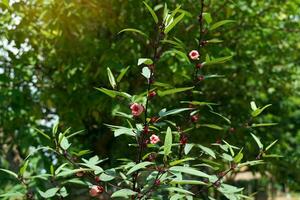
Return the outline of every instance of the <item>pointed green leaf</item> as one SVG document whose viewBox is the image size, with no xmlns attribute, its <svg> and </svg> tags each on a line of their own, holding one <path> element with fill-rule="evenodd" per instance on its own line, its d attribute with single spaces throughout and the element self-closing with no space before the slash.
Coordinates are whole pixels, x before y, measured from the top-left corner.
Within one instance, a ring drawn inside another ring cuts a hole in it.
<svg viewBox="0 0 300 200">
<path fill-rule="evenodd" d="M 113 89 L 115 89 L 117 85 L 113 74 L 112 73 L 109 67 L 107 67 L 107 73 L 109 80 L 110 83 Z"/>
<path fill-rule="evenodd" d="M 170 166 L 174 166 L 182 163 L 188 161 L 195 160 L 195 158 L 183 158 L 185 159 L 176 160 L 169 163 Z"/>
<path fill-rule="evenodd" d="M 49 198 L 54 197 L 59 190 L 59 188 L 57 187 L 49 189 L 48 190 L 44 192 L 40 191 L 39 192 L 40 195 L 44 198 Z"/>
<path fill-rule="evenodd" d="M 196 169 L 189 167 L 179 166 L 175 166 L 168 169 L 171 171 L 172 171 L 184 173 L 189 174 L 195 176 L 203 177 L 208 178 L 209 176 L 209 175 L 203 172 Z"/>
<path fill-rule="evenodd" d="M 121 70 L 121 71 L 118 77 L 117 78 L 117 82 L 119 83 L 127 72 L 130 67 L 129 66 L 125 68 Z"/>
<path fill-rule="evenodd" d="M 217 22 L 211 25 L 212 26 L 208 29 L 211 31 L 217 29 L 217 28 L 226 24 L 236 22 L 233 20 L 223 20 L 218 22 Z"/>
<path fill-rule="evenodd" d="M 159 115 L 161 118 L 164 117 L 171 115 L 173 115 L 186 111 L 193 110 L 193 108 L 181 108 L 177 109 L 173 109 L 168 111 L 164 110 L 164 109 L 159 112 Z"/>
<path fill-rule="evenodd" d="M 111 198 L 122 197 L 128 199 L 132 196 L 137 194 L 137 192 L 135 192 L 129 189 L 123 189 L 119 190 L 115 192 L 111 195 Z"/>
<path fill-rule="evenodd" d="M 263 145 L 258 137 L 251 133 L 250 133 L 252 137 L 253 137 L 259 148 L 261 151 L 263 149 Z"/>
<path fill-rule="evenodd" d="M 158 95 L 160 96 L 164 96 L 173 94 L 177 93 L 182 92 L 193 89 L 195 87 L 186 87 L 184 88 L 176 88 L 163 91 L 159 90 L 158 91 Z"/>
<path fill-rule="evenodd" d="M 149 79 L 151 76 L 151 70 L 147 67 L 143 67 L 142 71 L 142 75 L 146 78 Z"/>
<path fill-rule="evenodd" d="M 265 151 L 267 151 L 279 140 L 275 140 L 275 141 L 271 143 L 271 144 L 266 147 Z"/>
<path fill-rule="evenodd" d="M 139 59 L 138 60 L 138 66 L 142 64 L 149 65 L 153 64 L 153 61 L 151 59 L 147 58 L 141 58 Z"/>
<path fill-rule="evenodd" d="M 214 158 L 216 158 L 216 156 L 213 150 L 207 147 L 200 145 L 196 145 L 200 148 L 201 148 L 202 151 Z"/>
<path fill-rule="evenodd" d="M 42 135 L 49 140 L 51 140 L 50 136 L 49 136 L 41 130 L 40 130 L 36 128 L 33 129 L 38 132 L 38 133 Z"/>
<path fill-rule="evenodd" d="M 207 24 L 210 24 L 212 22 L 212 18 L 210 13 L 204 12 L 203 15 L 203 17 Z"/>
<path fill-rule="evenodd" d="M 2 171 L 8 174 L 14 176 L 12 177 L 18 178 L 18 175 L 12 171 L 6 169 L 0 168 L 0 171 Z"/>
<path fill-rule="evenodd" d="M 158 23 L 158 18 L 153 9 L 144 1 L 143 2 L 152 16 L 156 24 Z"/>
<path fill-rule="evenodd" d="M 200 127 L 206 127 L 217 130 L 223 130 L 223 128 L 217 125 L 213 124 L 201 124 Z"/>
<path fill-rule="evenodd" d="M 182 14 L 178 16 L 178 17 L 174 19 L 172 23 L 171 23 L 165 28 L 164 33 L 166 34 L 175 27 L 175 25 L 181 21 L 185 15 L 183 12 Z"/>
<path fill-rule="evenodd" d="M 153 164 L 152 162 L 144 161 L 146 162 L 142 162 L 135 165 L 128 171 L 126 175 L 129 175 L 133 173 L 134 172 L 138 171 L 138 170 L 146 168 L 148 166 Z"/>
<path fill-rule="evenodd" d="M 137 29 L 129 28 L 127 28 L 122 30 L 117 34 L 119 34 L 123 32 L 132 32 L 137 33 L 147 38 L 148 38 L 148 35 L 141 31 Z"/>
<path fill-rule="evenodd" d="M 225 56 L 227 57 L 223 57 L 212 59 L 213 60 L 203 62 L 202 65 L 211 65 L 224 63 L 232 59 L 233 56 Z"/>
<path fill-rule="evenodd" d="M 165 158 L 171 153 L 172 141 L 172 132 L 170 127 L 168 127 L 167 130 L 164 143 L 164 154 Z"/>
</svg>

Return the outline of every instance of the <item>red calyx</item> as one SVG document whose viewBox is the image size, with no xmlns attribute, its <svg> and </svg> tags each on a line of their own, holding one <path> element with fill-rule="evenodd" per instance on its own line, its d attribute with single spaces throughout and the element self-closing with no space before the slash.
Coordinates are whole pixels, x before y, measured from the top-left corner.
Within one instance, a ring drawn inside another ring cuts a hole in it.
<svg viewBox="0 0 300 200">
<path fill-rule="evenodd" d="M 155 123 L 160 119 L 157 117 L 152 117 L 150 120 L 151 123 Z"/>
<path fill-rule="evenodd" d="M 149 133 L 149 128 L 146 124 L 146 126 L 144 126 L 143 131 L 146 135 L 147 134 Z"/>
<path fill-rule="evenodd" d="M 151 98 L 155 97 L 157 95 L 155 91 L 152 91 L 148 93 L 148 97 Z"/>
<path fill-rule="evenodd" d="M 158 186 L 161 184 L 161 181 L 158 179 L 155 180 L 155 185 Z"/>
<path fill-rule="evenodd" d="M 199 77 L 198 75 L 198 80 L 201 81 L 202 81 L 206 78 L 202 75 L 200 75 Z"/>
<path fill-rule="evenodd" d="M 191 116 L 191 121 L 194 123 L 198 121 L 199 120 L 199 116 L 198 115 L 195 115 Z"/>
<path fill-rule="evenodd" d="M 204 66 L 200 63 L 197 63 L 196 66 L 196 68 L 200 69 Z"/>
<path fill-rule="evenodd" d="M 182 134 L 180 137 L 180 143 L 181 145 L 185 145 L 186 144 L 188 140 L 186 135 Z"/>
</svg>

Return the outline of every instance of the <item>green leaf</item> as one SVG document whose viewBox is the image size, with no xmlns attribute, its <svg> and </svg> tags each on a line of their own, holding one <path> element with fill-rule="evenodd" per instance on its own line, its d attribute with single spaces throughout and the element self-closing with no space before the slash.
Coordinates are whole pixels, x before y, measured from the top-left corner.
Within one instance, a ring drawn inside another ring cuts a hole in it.
<svg viewBox="0 0 300 200">
<path fill-rule="evenodd" d="M 217 125 L 213 124 L 201 124 L 200 127 L 206 127 L 217 130 L 223 130 L 223 128 Z"/>
<path fill-rule="evenodd" d="M 2 4 L 3 5 L 7 8 L 11 7 L 9 5 L 9 0 L 1 0 L 0 5 Z"/>
<path fill-rule="evenodd" d="M 54 126 L 53 125 L 52 132 L 53 136 L 57 133 L 59 122 L 57 121 Z"/>
<path fill-rule="evenodd" d="M 279 140 L 275 140 L 275 141 L 271 143 L 271 144 L 266 147 L 265 151 L 267 151 Z"/>
<path fill-rule="evenodd" d="M 206 61 L 201 64 L 203 65 L 211 65 L 225 63 L 227 61 L 231 60 L 233 56 L 225 56 L 227 57 L 222 57 L 210 60 L 211 61 Z"/>
<path fill-rule="evenodd" d="M 251 115 L 253 116 L 251 117 L 255 117 L 261 114 L 264 110 L 272 105 L 273 104 L 269 104 L 261 108 L 257 108 L 257 109 L 252 111 Z"/>
<path fill-rule="evenodd" d="M 174 187 L 170 187 L 165 189 L 171 192 L 175 192 L 187 194 L 194 195 L 193 193 L 187 190 L 180 188 Z"/>
<path fill-rule="evenodd" d="M 48 190 L 44 192 L 40 191 L 38 191 L 40 195 L 44 198 L 49 198 L 54 197 L 59 190 L 59 188 L 57 187 L 49 189 Z"/>
<path fill-rule="evenodd" d="M 143 67 L 142 71 L 142 75 L 146 78 L 149 79 L 151 76 L 151 70 L 147 67 Z"/>
<path fill-rule="evenodd" d="M 214 158 L 216 158 L 216 156 L 213 150 L 207 147 L 200 145 L 196 145 L 200 148 L 201 148 L 202 151 Z"/>
<path fill-rule="evenodd" d="M 164 155 L 165 159 L 171 152 L 172 142 L 172 132 L 170 127 L 168 127 L 166 133 L 164 144 Z"/>
<path fill-rule="evenodd" d="M 232 156 L 236 155 L 235 154 L 233 150 L 232 145 L 231 145 L 224 140 L 223 141 L 229 149 Z"/>
<path fill-rule="evenodd" d="M 238 164 L 238 168 L 240 168 L 246 166 L 252 166 L 262 164 L 264 164 L 263 160 L 255 160 L 253 161 L 249 161 L 242 163 Z"/>
<path fill-rule="evenodd" d="M 195 160 L 195 158 L 183 158 L 185 159 L 176 160 L 169 163 L 170 166 L 174 166 L 182 163 L 188 161 Z"/>
<path fill-rule="evenodd" d="M 115 192 L 111 195 L 111 198 L 121 197 L 129 199 L 130 197 L 137 194 L 137 192 L 135 192 L 129 189 L 123 189 L 119 190 Z"/>
<path fill-rule="evenodd" d="M 142 64 L 149 65 L 153 64 L 153 61 L 149 58 L 142 58 L 138 59 L 138 66 Z"/>
<path fill-rule="evenodd" d="M 220 117 L 225 120 L 228 124 L 231 124 L 231 121 L 229 119 L 222 115 L 213 111 L 209 111 L 212 113 Z"/>
<path fill-rule="evenodd" d="M 210 43 L 220 43 L 224 41 L 216 38 L 213 39 L 208 40 L 205 42 Z"/>
<path fill-rule="evenodd" d="M 259 148 L 261 151 L 263 149 L 263 145 L 258 137 L 251 133 L 250 133 L 252 137 L 253 137 Z"/>
<path fill-rule="evenodd" d="M 193 101 L 180 101 L 180 103 L 188 103 L 189 104 L 201 106 L 206 105 L 210 106 L 211 105 L 217 105 L 219 104 L 209 102 L 205 102 Z"/>
<path fill-rule="evenodd" d="M 186 144 L 184 150 L 185 155 L 186 155 L 190 152 L 194 145 L 195 144 Z"/>
<path fill-rule="evenodd" d="M 177 166 L 175 166 L 168 169 L 171 171 L 172 171 L 184 173 L 189 174 L 195 176 L 208 178 L 209 176 L 209 175 L 203 172 L 193 168 L 189 167 Z"/>
<path fill-rule="evenodd" d="M 187 63 L 191 63 L 190 60 L 186 54 L 187 53 L 185 53 L 181 51 L 176 49 L 171 49 L 173 50 L 166 51 L 165 50 L 164 55 L 167 54 L 171 54 L 171 56 L 176 56 L 176 58 L 181 58 Z"/>
<path fill-rule="evenodd" d="M 175 194 L 171 196 L 170 200 L 179 200 L 184 198 L 185 196 L 186 195 Z"/>
<path fill-rule="evenodd" d="M 207 24 L 210 24 L 212 22 L 212 18 L 210 13 L 204 12 L 203 15 L 203 17 Z"/>
<path fill-rule="evenodd" d="M 2 171 L 8 174 L 13 176 L 14 177 L 18 179 L 18 175 L 12 171 L 6 169 L 0 168 L 0 171 Z"/>
<path fill-rule="evenodd" d="M 253 124 L 250 126 L 254 128 L 257 127 L 261 127 L 270 126 L 274 126 L 278 124 L 279 123 L 262 123 L 258 124 Z"/>
<path fill-rule="evenodd" d="M 179 5 L 179 7 L 178 5 L 174 11 L 172 11 L 170 18 L 173 19 L 180 9 L 181 7 L 181 5 Z"/>
<path fill-rule="evenodd" d="M 236 22 L 233 20 L 224 20 L 217 22 L 211 25 L 209 29 L 211 31 L 217 29 L 217 28 L 226 24 Z"/>
<path fill-rule="evenodd" d="M 253 101 L 251 101 L 250 104 L 251 109 L 254 111 L 258 109 L 255 102 Z"/>
<path fill-rule="evenodd" d="M 177 93 L 182 92 L 193 89 L 195 87 L 186 87 L 184 88 L 177 88 L 161 91 L 162 90 L 158 90 L 158 95 L 160 96 L 164 96 L 173 94 Z"/>
<path fill-rule="evenodd" d="M 101 92 L 113 98 L 115 98 L 117 96 L 122 96 L 122 97 L 130 99 L 132 96 L 127 93 L 123 92 L 122 92 L 111 90 L 104 88 L 94 88 Z"/>
<path fill-rule="evenodd" d="M 49 136 L 41 130 L 40 130 L 36 128 L 33 129 L 43 136 L 49 140 L 51 140 L 50 136 Z"/>
<path fill-rule="evenodd" d="M 68 141 L 68 140 L 64 135 L 61 140 L 60 145 L 62 149 L 67 150 L 71 145 Z"/>
<path fill-rule="evenodd" d="M 112 73 L 109 67 L 107 67 L 107 73 L 109 80 L 110 83 L 113 89 L 115 89 L 117 85 L 113 74 Z"/>
<path fill-rule="evenodd" d="M 81 131 L 77 131 L 65 137 L 69 138 L 68 139 L 75 136 L 84 132 L 86 130 L 79 130 Z"/>
<path fill-rule="evenodd" d="M 133 136 L 135 137 L 136 135 L 133 130 L 133 129 L 125 127 L 121 127 L 113 130 L 114 132 L 114 137 L 117 137 L 124 134 L 125 135 Z"/>
<path fill-rule="evenodd" d="M 4 194 L 1 194 L 0 197 L 10 197 L 9 199 L 22 199 L 23 196 L 24 198 L 24 194 L 23 194 L 19 192 L 8 192 Z M 8 198 L 4 198 L 6 199 Z"/>
<path fill-rule="evenodd" d="M 137 33 L 147 38 L 148 38 L 148 35 L 141 31 L 137 29 L 129 28 L 127 28 L 122 30 L 117 34 L 119 34 L 123 32 L 132 32 Z"/>
<path fill-rule="evenodd" d="M 117 82 L 119 83 L 127 72 L 130 67 L 130 66 L 127 67 L 122 69 L 121 72 L 117 78 Z"/>
<path fill-rule="evenodd" d="M 144 161 L 146 162 L 142 162 L 135 165 L 128 171 L 126 175 L 129 175 L 136 171 L 138 171 L 138 170 L 146 168 L 148 166 L 153 164 L 152 162 Z"/>
<path fill-rule="evenodd" d="M 193 108 L 181 108 L 177 109 L 174 109 L 167 111 L 164 109 L 163 109 L 159 112 L 159 116 L 161 117 L 165 117 L 170 115 L 174 115 L 185 111 L 193 110 Z"/>
<path fill-rule="evenodd" d="M 234 162 L 236 163 L 240 163 L 241 159 L 242 161 L 243 156 L 242 149 L 241 149 L 238 154 L 234 157 Z"/>
<path fill-rule="evenodd" d="M 158 18 L 153 9 L 144 1 L 143 2 L 152 16 L 156 24 L 158 23 Z"/>
<path fill-rule="evenodd" d="M 24 164 L 20 169 L 19 171 L 20 175 L 23 175 L 26 171 L 28 166 L 29 160 L 26 160 Z"/>
<path fill-rule="evenodd" d="M 176 17 L 172 23 L 171 23 L 165 28 L 164 33 L 166 34 L 175 27 L 175 25 L 181 21 L 185 15 L 183 12 L 181 15 L 180 14 L 177 18 Z"/>
<path fill-rule="evenodd" d="M 201 181 L 193 180 L 177 180 L 175 179 L 171 181 L 170 184 L 176 184 L 183 185 L 181 184 L 186 185 L 186 184 L 189 185 L 206 185 L 206 183 Z"/>
<path fill-rule="evenodd" d="M 65 187 L 62 187 L 59 192 L 62 197 L 67 197 L 69 195 Z"/>
</svg>

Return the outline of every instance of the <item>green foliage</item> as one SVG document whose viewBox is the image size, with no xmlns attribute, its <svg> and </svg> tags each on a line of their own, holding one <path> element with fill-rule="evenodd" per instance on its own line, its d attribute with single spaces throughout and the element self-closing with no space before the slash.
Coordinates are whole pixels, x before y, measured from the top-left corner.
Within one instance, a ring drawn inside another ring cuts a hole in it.
<svg viewBox="0 0 300 200">
<path fill-rule="evenodd" d="M 149 181 L 142 193 L 147 193 L 155 179 L 155 166 L 166 162 L 167 172 L 159 175 L 162 187 L 157 187 L 153 195 L 163 194 L 172 199 L 191 198 L 191 185 L 197 185 L 198 189 L 209 187 L 220 192 L 229 199 L 243 199 L 241 189 L 222 183 L 220 188 L 213 187 L 218 172 L 229 169 L 232 162 L 238 164 L 238 168 L 248 166 L 250 170 L 270 173 L 278 183 L 288 184 L 293 189 L 299 188 L 299 129 L 299 76 L 298 49 L 299 19 L 295 18 L 299 11 L 300 1 L 236 1 L 223 5 L 223 1 L 212 1 L 203 13 L 205 34 L 202 39 L 206 42 L 200 53 L 202 66 L 197 72 L 197 76 L 203 75 L 204 80 L 200 81 L 191 77 L 196 63 L 188 58 L 189 50 L 198 48 L 199 29 L 198 18 L 200 6 L 191 0 L 181 2 L 181 7 L 175 0 L 169 0 L 154 6 L 150 3 L 130 0 L 121 4 L 116 0 L 92 0 L 84 4 L 80 1 L 68 2 L 55 0 L 50 2 L 36 1 L 10 3 L 6 1 L 1 2 L 0 81 L 1 93 L 0 144 L 3 149 L 0 153 L 1 176 L 0 181 L 0 197 L 6 199 L 23 197 L 31 190 L 37 199 L 49 194 L 53 199 L 68 195 L 72 198 L 82 198 L 72 192 L 84 187 L 83 197 L 94 182 L 90 174 L 99 176 L 111 193 L 116 191 L 110 184 L 121 184 L 120 198 L 138 194 L 132 188 L 132 175 L 138 173 L 143 181 L 137 180 L 137 187 Z M 161 143 L 148 144 L 142 157 L 146 156 L 141 163 L 146 162 L 148 153 L 155 152 L 157 164 L 143 167 L 127 176 L 127 172 L 137 165 L 136 158 L 137 147 L 136 140 L 142 133 L 145 116 L 149 122 L 151 117 L 158 117 L 157 121 L 150 124 L 149 129 L 161 138 Z M 146 80 L 140 76 L 141 72 L 149 81 L 153 78 L 153 89 L 158 95 L 149 101 L 148 115 L 135 118 L 129 112 L 128 105 L 133 102 L 146 103 Z M 208 182 L 200 176 L 178 171 L 168 172 L 173 167 L 183 167 L 205 173 L 210 177 Z M 165 149 L 162 145 L 166 139 L 166 127 L 172 128 L 172 141 L 167 143 L 168 159 L 164 160 Z M 180 149 L 180 131 L 187 135 L 188 143 L 184 145 L 181 157 L 177 154 Z M 156 35 L 161 23 L 165 23 L 162 30 L 165 36 L 155 43 Z M 199 121 L 191 124 L 190 115 L 199 113 Z M 263 107 L 254 107 L 249 111 L 249 102 L 254 101 Z M 70 127 L 84 132 L 59 132 Z M 49 182 L 49 178 L 61 184 L 55 193 L 56 185 Z M 159 57 L 154 55 L 153 46 L 158 46 Z M 155 78 L 148 71 L 155 64 Z M 90 153 L 111 159 L 101 161 L 100 157 L 92 157 Z M 263 165 L 260 159 L 265 159 L 272 164 Z M 53 125 L 59 115 L 60 124 Z M 119 125 L 106 127 L 103 123 Z M 221 145 L 214 142 L 221 138 Z M 85 173 L 84 178 L 75 174 Z M 123 161 L 116 159 L 127 156 Z M 243 146 L 242 150 L 234 146 Z"/>
</svg>

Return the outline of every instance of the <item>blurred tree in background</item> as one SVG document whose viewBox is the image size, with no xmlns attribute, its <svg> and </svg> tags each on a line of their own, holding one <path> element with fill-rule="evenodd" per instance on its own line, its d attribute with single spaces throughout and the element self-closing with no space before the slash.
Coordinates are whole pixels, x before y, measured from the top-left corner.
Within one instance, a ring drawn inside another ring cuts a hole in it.
<svg viewBox="0 0 300 200">
<path fill-rule="evenodd" d="M 137 59 L 149 54 L 148 44 L 141 35 L 123 32 L 118 34 L 123 28 L 136 28 L 148 35 L 153 34 L 151 17 L 140 0 L 48 0 L 28 0 L 8 1 L 2 0 L 0 15 L 0 137 L 0 165 L 14 170 L 33 147 L 38 147 L 42 139 L 38 137 L 34 127 L 47 130 L 59 118 L 61 130 L 72 126 L 72 130 L 85 130 L 77 142 L 78 149 L 87 148 L 104 157 L 110 157 L 113 165 L 113 158 L 120 154 L 114 147 L 123 146 L 119 151 L 128 148 L 124 142 L 115 141 L 110 131 L 102 123 L 118 123 L 118 118 L 114 115 L 118 109 L 129 113 L 128 105 L 121 106 L 94 88 L 102 86 L 108 87 L 106 68 L 110 67 L 115 74 L 129 66 L 126 82 L 121 85 L 123 91 L 144 92 L 144 81 L 136 80 L 133 74 L 140 73 L 140 67 L 131 63 L 136 63 Z M 204 68 L 204 80 L 200 83 L 204 92 L 199 95 L 199 101 L 209 101 L 221 105 L 215 107 L 216 111 L 224 114 L 238 123 L 229 126 L 222 121 L 211 121 L 213 116 L 206 114 L 199 117 L 203 123 L 224 124 L 222 131 L 202 127 L 201 132 L 193 133 L 192 139 L 211 143 L 221 138 L 227 138 L 232 144 L 241 145 L 249 141 L 247 148 L 254 148 L 248 134 L 244 130 L 246 120 L 249 124 L 263 122 L 275 122 L 279 125 L 269 128 L 257 128 L 253 131 L 268 144 L 278 138 L 278 143 L 273 149 L 283 157 L 272 159 L 272 165 L 259 166 L 262 172 L 271 172 L 274 182 L 286 184 L 293 189 L 299 190 L 300 171 L 300 108 L 299 70 L 300 62 L 300 29 L 299 0 L 284 1 L 280 0 L 252 1 L 242 0 L 206 1 L 213 22 L 225 19 L 235 20 L 235 22 L 207 36 L 208 40 L 217 36 L 223 40 L 217 47 L 209 44 L 206 53 L 220 56 L 234 55 L 232 61 L 220 67 L 216 66 Z M 174 85 L 180 86 L 184 82 L 188 82 L 194 66 L 186 64 L 184 55 L 180 55 L 181 66 L 170 61 L 177 58 L 175 49 L 162 55 L 161 62 L 157 67 L 157 81 L 163 83 L 171 79 Z M 193 17 L 199 10 L 199 4 L 192 0 L 179 1 L 183 9 L 189 12 L 173 34 L 186 44 L 184 51 L 188 53 L 197 42 L 189 38 L 196 38 L 198 19 Z M 266 116 L 256 121 L 249 119 L 250 101 L 254 101 L 260 106 L 272 104 Z M 174 9 L 179 2 L 173 0 L 159 1 L 155 1 L 157 12 L 162 12 L 162 7 L 165 2 Z M 171 108 L 179 106 L 171 99 L 156 99 L 156 105 L 167 105 Z M 36 163 L 36 169 L 49 168 L 49 163 L 56 159 L 51 157 L 43 163 Z M 211 74 L 221 75 L 212 82 Z M 157 111 L 159 108 L 150 108 Z M 171 75 L 179 71 L 175 76 Z"/>
</svg>

